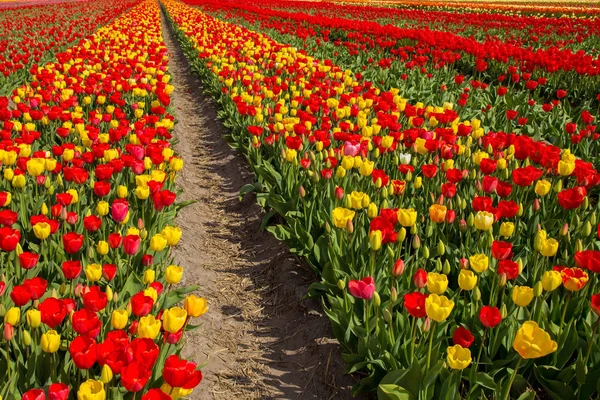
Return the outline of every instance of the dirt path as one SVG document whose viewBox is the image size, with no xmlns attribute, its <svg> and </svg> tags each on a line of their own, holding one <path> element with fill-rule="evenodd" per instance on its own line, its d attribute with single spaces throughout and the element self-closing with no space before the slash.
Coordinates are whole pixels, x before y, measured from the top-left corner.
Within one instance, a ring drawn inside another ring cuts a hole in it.
<svg viewBox="0 0 600 400">
<path fill-rule="evenodd" d="M 347 399 L 351 397 L 349 387 L 354 383 L 352 378 L 344 375 L 339 346 L 331 337 L 329 323 L 318 302 L 302 300 L 308 286 L 315 278 L 311 270 L 296 259 L 269 234 L 259 230 L 262 212 L 249 196 L 240 203 L 238 196 L 239 188 L 252 180 L 245 161 L 221 139 L 224 129 L 217 120 L 215 105 L 201 91 L 201 84 L 190 72 L 190 68 L 163 17 L 163 36 L 170 53 L 169 69 L 173 75 L 174 92 L 172 98 L 173 111 L 178 121 L 174 133 L 179 142 L 176 146 L 186 165 L 177 183 L 185 190 L 181 200 L 199 200 L 195 204 L 184 209 L 176 220 L 183 230 L 183 238 L 176 252 L 177 261 L 185 268 L 186 284 L 199 284 L 199 294 L 208 299 L 211 310 L 201 318 L 205 325 L 185 336 L 187 341 L 183 354 L 199 363 L 208 363 L 203 369 L 205 379 L 191 397 L 195 399 Z"/>
</svg>

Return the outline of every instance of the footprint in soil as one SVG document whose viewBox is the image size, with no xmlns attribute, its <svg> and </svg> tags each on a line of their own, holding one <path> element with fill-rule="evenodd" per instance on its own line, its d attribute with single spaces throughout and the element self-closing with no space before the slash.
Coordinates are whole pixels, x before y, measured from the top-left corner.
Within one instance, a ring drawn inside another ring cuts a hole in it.
<svg viewBox="0 0 600 400">
<path fill-rule="evenodd" d="M 183 355 L 200 363 L 208 363 L 203 369 L 205 379 L 192 395 L 192 399 L 351 399 L 350 389 L 357 379 L 345 374 L 339 345 L 333 338 L 329 323 L 317 301 L 302 299 L 311 283 L 316 279 L 314 273 L 268 233 L 260 231 L 262 212 L 249 195 L 240 203 L 237 191 L 252 180 L 246 161 L 226 144 L 223 138 L 225 130 L 217 120 L 214 103 L 202 93 L 200 83 L 190 72 L 190 67 L 163 16 L 163 37 L 170 54 L 169 69 L 173 76 L 172 108 L 178 121 L 173 136 L 178 139 L 177 149 L 186 164 L 177 184 L 185 190 L 180 200 L 200 200 L 182 210 L 177 220 L 183 231 L 183 237 L 174 256 L 186 271 L 184 284 L 199 285 L 198 293 L 209 300 L 210 311 L 201 318 L 202 326 L 188 335 Z"/>
</svg>

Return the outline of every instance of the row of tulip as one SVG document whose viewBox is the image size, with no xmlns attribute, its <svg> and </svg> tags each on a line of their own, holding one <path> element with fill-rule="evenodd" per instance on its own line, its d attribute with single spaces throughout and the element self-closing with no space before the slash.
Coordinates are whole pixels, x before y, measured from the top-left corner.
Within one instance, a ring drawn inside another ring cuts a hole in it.
<svg viewBox="0 0 600 400">
<path fill-rule="evenodd" d="M 600 351 L 597 331 L 600 311 L 599 258 L 596 241 L 597 203 L 587 195 L 597 191 L 597 171 L 568 150 L 520 134 L 489 131 L 479 120 L 465 120 L 452 104 L 435 105 L 409 104 L 397 88 L 382 90 L 363 76 L 256 32 L 218 19 L 174 0 L 163 1 L 185 52 L 209 92 L 219 100 L 222 118 L 231 131 L 236 146 L 246 153 L 258 181 L 243 188 L 241 194 L 255 192 L 259 203 L 267 209 L 266 220 L 278 213 L 286 223 L 267 228 L 308 261 L 322 279 L 311 286 L 311 294 L 323 296 L 326 310 L 350 371 L 361 375 L 354 393 L 377 389 L 379 399 L 472 398 L 533 399 L 539 389 L 552 398 L 589 398 L 595 394 L 600 373 Z M 418 118 L 438 123 L 426 125 L 413 122 Z"/>
<path fill-rule="evenodd" d="M 553 92 L 552 85 L 544 76 L 522 72 L 514 66 L 509 67 L 502 81 L 490 80 L 486 72 L 473 75 L 465 74 L 459 69 L 436 67 L 436 63 L 448 59 L 438 55 L 438 61 L 428 60 L 427 49 L 416 49 L 411 46 L 395 47 L 394 41 L 388 41 L 382 34 L 375 40 L 366 41 L 366 36 L 357 35 L 351 30 L 345 31 L 342 25 L 337 26 L 334 31 L 343 31 L 344 41 L 327 39 L 320 36 L 334 34 L 313 29 L 319 24 L 318 19 L 305 20 L 303 16 L 290 20 L 299 21 L 300 27 L 293 28 L 289 18 L 283 19 L 261 8 L 231 4 L 218 1 L 203 2 L 201 7 L 214 15 L 221 13 L 241 25 L 270 35 L 323 59 L 329 59 L 342 68 L 360 72 L 360 76 L 372 81 L 374 85 L 382 90 L 399 89 L 402 96 L 415 103 L 434 104 L 453 103 L 464 117 L 478 120 L 490 130 L 523 133 L 538 139 L 543 138 L 560 147 L 567 148 L 585 160 L 598 163 L 600 150 L 593 111 L 596 107 L 596 98 L 585 98 L 582 93 L 566 85 Z M 417 119 L 413 123 L 432 126 L 427 119 Z M 382 58 L 382 51 L 393 52 L 395 56 Z M 394 57 L 403 58 L 405 49 L 407 60 L 401 62 L 395 61 Z M 187 0 L 188 3 L 197 4 L 196 0 Z M 421 60 L 418 64 L 412 65 L 417 60 Z"/>
<path fill-rule="evenodd" d="M 345 4 L 343 7 L 330 2 L 296 1 L 292 3 L 282 1 L 264 0 L 252 3 L 260 7 L 283 9 L 290 11 L 308 13 L 319 16 L 350 18 L 360 20 L 377 21 L 383 25 L 394 24 L 408 28 L 426 28 L 439 31 L 448 31 L 463 37 L 472 37 L 481 42 L 491 39 L 519 46 L 530 46 L 534 49 L 550 47 L 580 49 L 590 48 L 595 45 L 600 28 L 600 23 L 597 19 L 581 16 L 574 24 L 572 18 L 541 14 L 541 15 L 502 14 L 496 10 L 485 12 L 475 12 L 468 9 L 450 11 L 407 6 L 393 7 L 386 7 L 374 5 L 359 5 Z M 489 17 L 493 13 L 494 18 Z"/>
<path fill-rule="evenodd" d="M 105 25 L 137 3 L 137 0 L 129 0 L 116 4 L 110 1 L 103 0 L 97 2 L 81 4 L 77 2 L 62 3 L 58 5 L 53 4 L 37 5 L 25 5 L 5 10 L 0 14 L 0 58 L 0 96 L 6 96 L 30 75 L 30 68 L 34 68 L 52 59 L 54 53 L 65 50 L 76 42 L 91 34 L 99 27 Z"/>
<path fill-rule="evenodd" d="M 32 70 L 32 80 L 14 90 L 10 99 L 0 97 L 0 178 L 0 361 L 0 398 L 7 400 L 65 400 L 76 396 L 79 400 L 132 399 L 138 394 L 144 399 L 175 399 L 187 395 L 201 382 L 202 374 L 195 363 L 179 358 L 183 333 L 196 327 L 190 322 L 207 311 L 206 300 L 190 293 L 198 287 L 180 286 L 184 268 L 175 264 L 171 251 L 181 238 L 181 229 L 173 225 L 175 216 L 184 203 L 175 203 L 178 191 L 173 180 L 184 165 L 172 148 L 173 117 L 168 111 L 173 88 L 167 68 L 167 49 L 162 41 L 160 11 L 157 1 L 146 0 L 66 51 L 55 54 L 55 60 Z"/>
</svg>

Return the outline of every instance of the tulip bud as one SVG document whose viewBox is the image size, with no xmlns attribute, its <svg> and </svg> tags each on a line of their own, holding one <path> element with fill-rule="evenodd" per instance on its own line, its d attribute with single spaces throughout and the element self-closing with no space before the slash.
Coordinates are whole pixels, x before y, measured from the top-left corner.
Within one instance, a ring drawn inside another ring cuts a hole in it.
<svg viewBox="0 0 600 400">
<path fill-rule="evenodd" d="M 376 218 L 378 214 L 378 210 L 376 205 L 374 204 L 376 203 L 372 203 L 368 205 L 367 214 L 370 219 Z"/>
<path fill-rule="evenodd" d="M 23 332 L 22 341 L 23 345 L 27 346 L 31 345 L 32 339 L 30 334 L 27 330 L 23 330 Z"/>
<path fill-rule="evenodd" d="M 416 177 L 414 180 L 413 184 L 415 189 L 420 189 L 422 186 L 422 177 Z"/>
<path fill-rule="evenodd" d="M 406 230 L 403 226 L 399 231 L 397 235 L 397 241 L 398 243 L 402 243 L 405 240 L 406 236 Z"/>
<path fill-rule="evenodd" d="M 370 246 L 373 251 L 377 251 L 381 248 L 382 244 L 382 232 L 378 230 L 375 230 L 370 232 L 369 236 L 369 240 Z"/>
<path fill-rule="evenodd" d="M 386 307 L 383 311 L 383 316 L 386 323 L 390 324 L 392 321 L 392 315 L 388 309 Z"/>
<path fill-rule="evenodd" d="M 427 317 L 422 325 L 422 331 L 425 333 L 429 331 L 431 327 L 431 321 L 429 317 Z"/>
<path fill-rule="evenodd" d="M 468 259 L 463 257 L 459 262 L 459 265 L 461 269 L 468 269 L 469 267 L 469 261 Z"/>
<path fill-rule="evenodd" d="M 500 275 L 499 286 L 502 287 L 506 286 L 507 280 L 507 275 L 504 273 Z"/>
<path fill-rule="evenodd" d="M 391 246 L 388 246 L 386 249 L 387 255 L 390 259 L 394 259 L 395 257 L 395 253 Z"/>
<path fill-rule="evenodd" d="M 585 210 L 588 208 L 589 204 L 589 199 L 587 195 L 586 198 L 585 196 L 581 205 L 581 207 L 584 211 Z"/>
<path fill-rule="evenodd" d="M 380 296 L 376 290 L 373 294 L 373 303 L 375 307 L 379 307 L 381 303 L 381 299 Z"/>
<path fill-rule="evenodd" d="M 468 227 L 472 227 L 474 224 L 474 217 L 473 213 L 470 213 L 467 219 L 467 225 Z"/>
<path fill-rule="evenodd" d="M 303 186 L 300 186 L 299 191 L 299 195 L 302 199 L 303 198 L 306 196 L 306 192 Z"/>
<path fill-rule="evenodd" d="M 421 243 L 420 239 L 418 235 L 414 235 L 413 238 L 412 243 L 412 247 L 415 249 L 419 249 L 421 247 Z"/>
<path fill-rule="evenodd" d="M 428 246 L 424 246 L 423 249 L 423 257 L 426 259 L 428 259 L 430 255 L 430 252 Z"/>
<path fill-rule="evenodd" d="M 350 234 L 352 234 L 354 232 L 354 228 L 352 220 L 348 220 L 346 226 L 346 231 Z"/>
<path fill-rule="evenodd" d="M 481 293 L 479 287 L 480 286 L 476 286 L 472 292 L 472 296 L 473 300 L 478 301 L 481 299 Z"/>
<path fill-rule="evenodd" d="M 562 180 L 558 180 L 553 187 L 554 192 L 556 193 L 560 193 L 562 190 L 563 184 Z"/>
<path fill-rule="evenodd" d="M 428 238 L 432 236 L 433 234 L 433 225 L 431 224 L 430 223 L 427 227 L 425 234 L 426 237 Z"/>
<path fill-rule="evenodd" d="M 539 281 L 534 285 L 533 289 L 534 295 L 535 297 L 539 297 L 543 292 L 543 288 L 542 283 L 543 282 Z"/>
<path fill-rule="evenodd" d="M 392 275 L 396 277 L 400 277 L 403 274 L 405 266 L 404 263 L 405 262 L 401 259 L 400 259 L 395 262 L 393 267 L 392 268 Z"/>
<path fill-rule="evenodd" d="M 567 223 L 565 223 L 559 232 L 559 235 L 562 236 L 566 236 L 569 232 L 569 224 Z"/>
<path fill-rule="evenodd" d="M 51 296 L 49 297 L 57 298 L 58 300 L 58 294 L 55 288 L 54 287 L 51 293 Z"/>
<path fill-rule="evenodd" d="M 6 314 L 6 310 L 3 304 L 0 304 L 0 318 L 3 318 Z"/>
<path fill-rule="evenodd" d="M 416 235 L 417 231 L 417 227 L 416 224 L 415 224 L 410 227 L 410 231 L 411 235 Z"/>
<path fill-rule="evenodd" d="M 397 291 L 395 287 L 392 287 L 390 296 L 390 300 L 393 305 L 396 301 L 397 301 L 398 297 Z"/>
<path fill-rule="evenodd" d="M 112 301 L 113 296 L 113 292 L 110 286 L 106 286 L 105 292 L 107 296 L 107 300 L 109 301 Z"/>
<path fill-rule="evenodd" d="M 459 223 L 459 230 L 464 233 L 467 229 L 467 222 L 463 219 L 461 219 Z"/>
<path fill-rule="evenodd" d="M 520 274 L 522 273 L 524 266 L 523 261 L 520 257 L 516 262 L 517 262 L 519 273 Z"/>
<path fill-rule="evenodd" d="M 65 283 L 64 282 L 60 285 L 59 290 L 59 294 L 62 296 L 66 293 L 67 289 L 67 287 Z"/>
<path fill-rule="evenodd" d="M 590 222 L 591 221 L 587 221 L 584 225 L 582 232 L 582 235 L 586 237 L 590 235 L 592 231 L 592 226 Z"/>
<path fill-rule="evenodd" d="M 437 273 L 442 272 L 443 266 L 441 259 L 437 258 L 435 264 L 436 264 L 435 269 Z"/>
<path fill-rule="evenodd" d="M 336 187 L 335 190 L 335 196 L 338 200 L 342 200 L 344 195 L 344 191 L 343 188 L 339 187 Z"/>
<path fill-rule="evenodd" d="M 451 267 L 448 260 L 446 259 L 443 264 L 443 267 L 442 272 L 446 275 L 450 274 L 451 270 Z"/>
<path fill-rule="evenodd" d="M 325 229 L 327 233 L 331 233 L 331 227 L 329 223 L 330 222 L 326 222 L 325 225 Z"/>
<path fill-rule="evenodd" d="M 139 230 L 143 230 L 145 227 L 144 220 L 143 222 L 142 218 L 138 218 L 137 227 Z"/>
<path fill-rule="evenodd" d="M 382 202 L 382 208 L 387 209 L 385 208 L 389 208 L 388 202 L 387 199 L 384 199 Z"/>
<path fill-rule="evenodd" d="M 538 198 L 535 198 L 532 206 L 534 211 L 538 211 L 541 208 L 540 203 Z M 522 204 L 520 204 L 518 216 L 522 216 L 523 214 L 522 208 L 523 210 Z"/>
<path fill-rule="evenodd" d="M 501 315 L 503 319 L 506 318 L 507 314 L 507 308 L 505 303 L 504 303 L 501 308 L 500 311 Z"/>
<path fill-rule="evenodd" d="M 590 218 L 590 222 L 592 225 L 596 225 L 597 221 L 597 216 L 595 211 L 591 214 Z"/>
<path fill-rule="evenodd" d="M 110 367 L 106 364 L 102 366 L 101 372 L 101 376 L 100 381 L 105 384 L 107 384 L 112 381 L 113 377 L 113 373 Z"/>
<path fill-rule="evenodd" d="M 579 239 L 578 239 L 575 246 L 575 250 L 580 252 L 583 251 L 583 245 L 581 240 Z"/>
<path fill-rule="evenodd" d="M 445 246 L 441 239 L 438 241 L 437 252 L 438 250 L 438 255 L 440 256 L 445 254 Z"/>
<path fill-rule="evenodd" d="M 3 337 L 6 342 L 11 341 L 14 336 L 14 329 L 12 325 L 10 323 L 6 322 L 7 323 L 4 323 Z"/>
<path fill-rule="evenodd" d="M 345 288 L 345 284 L 344 280 L 340 279 L 339 279 L 337 283 L 337 285 L 340 290 L 344 290 Z"/>
</svg>

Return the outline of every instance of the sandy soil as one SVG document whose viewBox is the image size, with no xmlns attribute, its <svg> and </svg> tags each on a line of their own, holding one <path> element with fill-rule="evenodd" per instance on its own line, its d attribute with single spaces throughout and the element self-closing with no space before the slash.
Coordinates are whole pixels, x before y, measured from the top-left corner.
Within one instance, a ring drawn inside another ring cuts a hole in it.
<svg viewBox="0 0 600 400">
<path fill-rule="evenodd" d="M 164 40 L 170 52 L 169 70 L 173 75 L 174 92 L 172 96 L 173 111 L 178 121 L 173 135 L 179 140 L 176 146 L 186 165 L 177 183 L 185 190 L 180 200 L 199 200 L 182 211 L 176 220 L 183 230 L 183 238 L 176 252 L 176 259 L 185 269 L 185 284 L 200 285 L 199 294 L 208 299 L 211 310 L 201 318 L 204 326 L 187 334 L 183 354 L 201 364 L 208 363 L 203 369 L 205 379 L 191 397 L 197 399 L 348 399 L 354 378 L 344 375 L 340 347 L 332 337 L 329 322 L 317 301 L 302 299 L 315 277 L 311 270 L 268 233 L 259 231 L 263 212 L 250 196 L 239 202 L 238 193 L 241 186 L 252 181 L 246 160 L 229 147 L 223 139 L 224 129 L 217 120 L 214 103 L 202 93 L 200 82 L 191 75 L 189 65 L 163 18 Z"/>
</svg>

